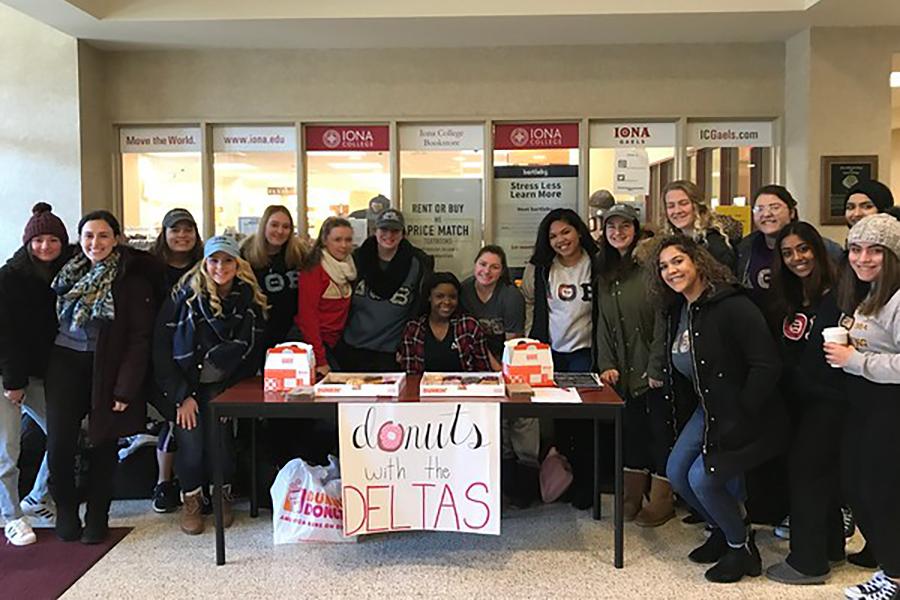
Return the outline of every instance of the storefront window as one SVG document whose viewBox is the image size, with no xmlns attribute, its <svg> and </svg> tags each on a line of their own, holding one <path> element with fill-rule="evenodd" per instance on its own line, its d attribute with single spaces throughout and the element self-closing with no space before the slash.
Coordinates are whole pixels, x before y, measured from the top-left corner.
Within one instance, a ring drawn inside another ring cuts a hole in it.
<svg viewBox="0 0 900 600">
<path fill-rule="evenodd" d="M 687 171 L 690 177 L 699 187 L 712 207 L 749 204 L 751 197 L 760 186 L 773 182 L 773 132 L 772 121 L 757 122 L 689 122 L 687 132 Z"/>
<path fill-rule="evenodd" d="M 126 237 L 138 246 L 147 246 L 157 237 L 163 217 L 170 209 L 178 207 L 188 209 L 194 216 L 201 231 L 203 227 L 201 168 L 201 137 L 199 128 L 122 128 L 120 132 L 120 146 L 122 169 L 123 227 Z"/>
<path fill-rule="evenodd" d="M 506 250 L 510 266 L 515 276 L 519 276 L 532 253 L 535 238 L 540 222 L 549 211 L 556 208 L 569 208 L 577 211 L 578 199 L 579 128 L 577 123 L 510 123 L 496 125 L 494 129 L 494 241 Z"/>
<path fill-rule="evenodd" d="M 663 212 L 659 199 L 662 188 L 674 179 L 674 165 L 676 138 L 676 123 L 646 123 L 621 122 L 617 123 L 592 123 L 590 127 L 590 158 L 589 193 L 604 190 L 611 192 L 618 203 L 631 203 L 638 211 L 643 221 L 660 222 Z M 590 207 L 592 230 L 599 232 L 598 209 Z"/>
<path fill-rule="evenodd" d="M 371 199 L 379 195 L 390 196 L 389 126 L 352 125 L 348 126 L 316 126 L 305 127 L 306 149 L 306 176 L 308 230 L 311 237 L 315 237 L 323 221 L 331 215 L 349 216 L 354 213 L 364 215 Z"/>
<path fill-rule="evenodd" d="M 407 236 L 411 242 L 435 258 L 437 270 L 451 271 L 462 277 L 471 273 L 474 260 L 482 242 L 483 166 L 484 127 L 480 125 L 427 124 L 400 125 L 399 133 L 400 141 L 401 205 L 407 224 Z"/>
<path fill-rule="evenodd" d="M 213 135 L 215 185 L 214 190 L 215 234 L 230 233 L 244 236 L 254 233 L 260 216 L 269 204 L 279 204 L 287 206 L 297 224 L 296 163 L 296 129 L 291 126 L 224 126 L 214 128 Z"/>
</svg>

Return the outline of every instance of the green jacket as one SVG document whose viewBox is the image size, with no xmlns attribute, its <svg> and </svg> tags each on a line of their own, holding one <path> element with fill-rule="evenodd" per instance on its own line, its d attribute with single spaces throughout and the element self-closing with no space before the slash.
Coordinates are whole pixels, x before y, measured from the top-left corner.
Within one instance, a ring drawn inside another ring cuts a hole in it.
<svg viewBox="0 0 900 600">
<path fill-rule="evenodd" d="M 617 389 L 631 396 L 641 395 L 649 389 L 648 377 L 662 381 L 665 361 L 665 321 L 650 299 L 643 269 L 636 265 L 615 280 L 604 284 L 598 278 L 594 280 L 595 308 L 595 348 L 598 373 L 611 369 L 617 369 L 620 375 Z"/>
</svg>

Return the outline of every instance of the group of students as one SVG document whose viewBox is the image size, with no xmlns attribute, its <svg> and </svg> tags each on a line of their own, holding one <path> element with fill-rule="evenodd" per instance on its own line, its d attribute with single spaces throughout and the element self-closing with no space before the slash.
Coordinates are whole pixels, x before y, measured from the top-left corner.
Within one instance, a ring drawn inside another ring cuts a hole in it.
<svg viewBox="0 0 900 600">
<path fill-rule="evenodd" d="M 374 232 L 354 251 L 352 223 L 341 217 L 326 218 L 311 248 L 296 233 L 289 209 L 275 205 L 265 210 L 257 232 L 241 244 L 223 235 L 202 242 L 193 215 L 181 208 L 165 214 L 157 243 L 149 254 L 123 244 L 119 222 L 106 210 L 86 214 L 78 224 L 79 243 L 70 248 L 65 227 L 46 204 L 37 204 L 23 234 L 23 246 L 0 271 L 0 371 L 6 398 L 0 411 L 0 506 L 8 540 L 20 546 L 35 541 L 26 515 L 54 514 L 59 538 L 97 544 L 106 537 L 117 439 L 142 429 L 149 400 L 168 422 L 159 444 L 159 477 L 153 509 L 170 513 L 179 503 L 173 468 L 181 488 L 181 529 L 190 534 L 203 532 L 212 437 L 205 414 L 210 400 L 241 379 L 259 372 L 266 349 L 288 339 L 312 344 L 319 376 L 334 370 L 425 372 L 498 370 L 505 341 L 525 335 L 549 343 L 557 372 L 596 372 L 625 399 L 625 516 L 645 528 L 673 519 L 675 493 L 705 521 L 711 535 L 688 558 L 712 565 L 705 577 L 727 583 L 762 571 L 747 511 L 745 473 L 773 457 L 788 453 L 791 553 L 765 573 L 784 584 L 825 582 L 831 565 L 845 557 L 840 505 L 849 504 L 868 543 L 869 560 L 882 567 L 871 580 L 846 591 L 852 598 L 900 598 L 900 455 L 890 436 L 900 414 L 896 400 L 900 378 L 900 231 L 889 190 L 877 182 L 864 182 L 849 192 L 845 209 L 850 230 L 845 250 L 798 219 L 795 199 L 780 185 L 763 186 L 752 198 L 755 231 L 741 239 L 709 208 L 693 183 L 677 180 L 664 188 L 665 232 L 649 239 L 632 207 L 618 204 L 604 211 L 599 241 L 572 209 L 552 209 L 542 221 L 519 288 L 512 282 L 503 248 L 485 245 L 477 254 L 472 276 L 461 282 L 450 272 L 434 272 L 434 260 L 406 239 L 403 213 L 390 207 L 373 216 Z M 515 419 L 502 422 L 502 487 L 514 503 L 526 505 L 536 497 L 537 472 L 544 449 L 537 419 Z M 572 504 L 583 509 L 592 503 L 591 427 L 583 420 L 556 420 L 552 443 L 569 458 L 574 476 Z M 47 455 L 31 492 L 19 503 L 16 463 L 22 409 L 47 432 Z M 231 426 L 224 428 L 225 524 L 232 523 L 231 486 L 236 464 Z M 75 460 L 82 420 L 88 414 L 89 472 L 81 490 L 75 487 Z M 823 344 L 823 328 L 845 326 L 851 344 Z M 88 500 L 84 522 L 78 513 L 81 498 Z"/>
</svg>

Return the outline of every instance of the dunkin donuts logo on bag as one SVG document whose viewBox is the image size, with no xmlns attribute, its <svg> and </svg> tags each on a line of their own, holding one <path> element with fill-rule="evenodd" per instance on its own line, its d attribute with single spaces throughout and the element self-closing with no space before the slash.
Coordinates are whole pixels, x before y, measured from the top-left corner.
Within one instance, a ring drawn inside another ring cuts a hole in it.
<svg viewBox="0 0 900 600">
<path fill-rule="evenodd" d="M 344 518 L 340 499 L 333 498 L 324 492 L 305 489 L 300 481 L 295 481 L 290 484 L 288 492 L 285 497 L 283 507 L 284 511 L 305 517 L 317 519 L 329 519 L 340 521 Z"/>
</svg>

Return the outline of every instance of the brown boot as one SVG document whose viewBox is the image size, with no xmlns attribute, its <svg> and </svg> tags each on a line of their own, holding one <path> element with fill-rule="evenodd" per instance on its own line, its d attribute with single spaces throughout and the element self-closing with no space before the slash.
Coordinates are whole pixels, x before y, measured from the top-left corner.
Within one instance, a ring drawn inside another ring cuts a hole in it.
<svg viewBox="0 0 900 600">
<path fill-rule="evenodd" d="M 645 527 L 657 527 L 667 522 L 675 516 L 673 492 L 671 485 L 667 480 L 661 477 L 655 475 L 651 478 L 650 493 L 650 502 L 636 515 L 635 522 L 638 526 Z"/>
<path fill-rule="evenodd" d="M 180 522 L 181 530 L 188 535 L 196 535 L 201 534 L 204 530 L 204 517 L 202 513 L 202 507 L 203 503 L 201 487 L 195 490 L 182 494 L 182 504 Z"/>
<path fill-rule="evenodd" d="M 233 504 L 233 497 L 231 491 L 231 484 L 225 484 L 222 488 L 222 494 L 223 524 L 225 528 L 229 528 L 234 523 L 234 516 L 232 504 Z"/>
<path fill-rule="evenodd" d="M 628 522 L 633 521 L 641 509 L 644 495 L 647 489 L 649 482 L 649 476 L 646 472 L 626 470 L 624 472 L 624 497 L 623 508 L 624 521 Z"/>
</svg>

